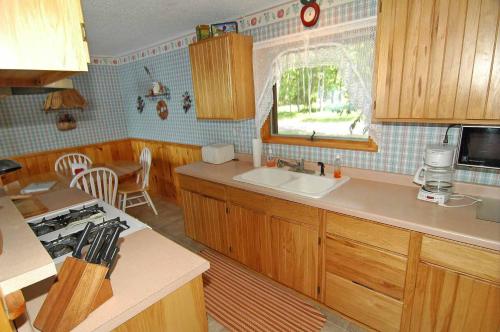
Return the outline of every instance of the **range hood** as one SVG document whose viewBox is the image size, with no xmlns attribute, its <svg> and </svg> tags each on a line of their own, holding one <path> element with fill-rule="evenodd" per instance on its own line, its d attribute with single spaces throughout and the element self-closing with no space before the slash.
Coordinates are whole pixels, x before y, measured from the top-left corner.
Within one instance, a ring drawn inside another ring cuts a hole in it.
<svg viewBox="0 0 500 332">
<path fill-rule="evenodd" d="M 17 95 L 23 95 L 44 94 L 49 93 L 57 91 L 69 89 L 73 89 L 73 83 L 71 79 L 63 79 L 43 86 L 23 87 L 14 87 L 0 88 L 0 97 L 10 96 Z"/>
</svg>

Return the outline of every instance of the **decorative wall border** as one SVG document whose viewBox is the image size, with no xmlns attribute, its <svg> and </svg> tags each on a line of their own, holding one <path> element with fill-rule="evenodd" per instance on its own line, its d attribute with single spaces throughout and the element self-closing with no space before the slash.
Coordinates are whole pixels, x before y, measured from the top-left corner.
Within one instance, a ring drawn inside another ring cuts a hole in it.
<svg viewBox="0 0 500 332">
<path fill-rule="evenodd" d="M 120 56 L 108 57 L 91 56 L 91 65 L 120 65 L 138 61 L 147 58 L 181 49 L 188 47 L 191 43 L 196 42 L 196 35 L 194 32 L 171 40 L 161 42 L 155 45 Z M 295 0 L 263 10 L 253 14 L 247 15 L 237 19 L 240 31 L 241 32 L 276 23 L 277 22 L 299 17 L 301 6 L 300 0 Z M 356 0 L 319 0 L 317 1 L 321 8 L 323 14 L 325 9 L 355 1 Z"/>
</svg>

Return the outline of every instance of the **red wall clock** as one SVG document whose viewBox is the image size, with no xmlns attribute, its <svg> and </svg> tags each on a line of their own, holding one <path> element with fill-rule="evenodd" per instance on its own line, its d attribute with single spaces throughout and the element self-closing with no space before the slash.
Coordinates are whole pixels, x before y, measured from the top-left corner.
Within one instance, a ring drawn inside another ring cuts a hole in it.
<svg viewBox="0 0 500 332">
<path fill-rule="evenodd" d="M 319 18 L 320 13 L 320 9 L 319 5 L 315 2 L 313 2 L 309 4 L 304 6 L 303 7 L 301 11 L 300 16 L 302 23 L 305 27 L 310 27 L 314 26 L 317 22 Z"/>
</svg>

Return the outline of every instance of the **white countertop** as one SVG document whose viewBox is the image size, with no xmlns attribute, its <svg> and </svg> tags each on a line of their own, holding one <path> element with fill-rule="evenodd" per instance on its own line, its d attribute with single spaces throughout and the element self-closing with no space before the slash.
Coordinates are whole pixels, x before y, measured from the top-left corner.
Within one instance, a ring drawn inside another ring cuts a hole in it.
<svg viewBox="0 0 500 332">
<path fill-rule="evenodd" d="M 390 225 L 420 232 L 500 251 L 500 223 L 476 219 L 476 206 L 456 208 L 445 208 L 432 203 L 417 200 L 418 187 L 361 179 L 351 175 L 351 180 L 329 194 L 319 199 L 309 198 L 232 180 L 234 176 L 253 169 L 252 163 L 244 161 L 233 161 L 217 165 L 199 162 L 176 168 L 176 172 L 190 176 L 292 201 L 340 213 L 367 219 Z M 488 191 L 498 195 L 500 187 L 495 188 L 489 187 Z M 376 172 L 378 177 L 384 176 L 384 173 Z"/>
</svg>

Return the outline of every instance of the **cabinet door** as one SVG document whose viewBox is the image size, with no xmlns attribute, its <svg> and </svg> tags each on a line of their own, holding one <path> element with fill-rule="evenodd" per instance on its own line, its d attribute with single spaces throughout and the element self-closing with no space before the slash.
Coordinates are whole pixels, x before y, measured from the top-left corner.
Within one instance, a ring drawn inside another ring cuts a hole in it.
<svg viewBox="0 0 500 332">
<path fill-rule="evenodd" d="M 421 122 L 449 122 L 454 119 L 462 123 L 483 121 L 491 123 L 500 118 L 500 50 L 500 35 L 498 34 L 500 1 L 496 0 L 473 1 L 469 0 L 380 0 L 377 33 L 377 57 L 375 73 L 374 108 L 374 118 L 387 120 L 396 119 L 404 119 Z"/>
<path fill-rule="evenodd" d="M 234 114 L 231 80 L 230 54 L 231 48 L 230 39 L 225 36 L 207 40 L 191 45 L 189 50 L 191 63 L 197 118 L 204 119 L 234 119 Z"/>
<path fill-rule="evenodd" d="M 500 327 L 500 287 L 496 285 L 456 273 L 446 269 L 420 263 L 418 269 L 414 303 L 412 312 L 411 331 L 498 331 Z"/>
<path fill-rule="evenodd" d="M 227 225 L 228 245 L 229 256 L 247 266 L 259 272 L 265 272 L 266 261 L 265 260 L 268 255 L 266 248 L 267 231 L 268 225 L 265 213 L 248 209 L 237 205 L 232 204 L 229 208 L 229 213 Z"/>
<path fill-rule="evenodd" d="M 2 56 L 0 63 L 0 69 L 58 71 L 87 71 L 87 65 L 89 58 L 82 28 L 83 18 L 80 1 L 76 0 L 24 0 L 22 1 L 0 1 L 0 8 L 0 52 Z M 24 72 L 23 77 L 30 77 L 30 73 Z"/>
<path fill-rule="evenodd" d="M 300 292 L 313 298 L 317 298 L 318 278 L 318 273 L 319 231 L 317 227 L 286 219 L 276 217 L 272 216 L 270 222 L 270 234 L 269 238 L 271 254 L 270 273 L 274 279 Z"/>
<path fill-rule="evenodd" d="M 213 249 L 223 253 L 227 253 L 226 222 L 226 206 L 224 201 L 201 195 L 190 191 L 182 190 L 182 196 L 184 212 L 185 228 L 186 235 L 204 244 Z"/>
</svg>

